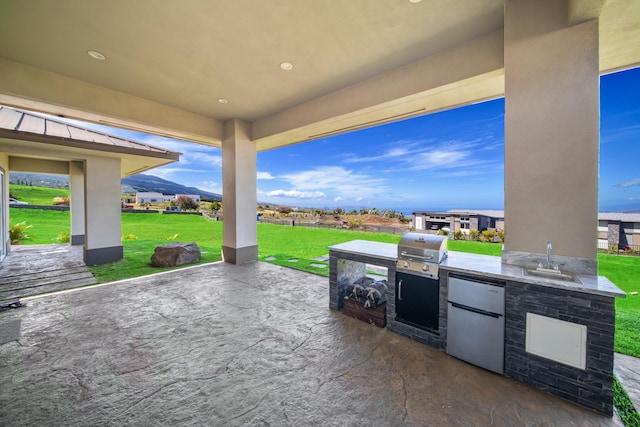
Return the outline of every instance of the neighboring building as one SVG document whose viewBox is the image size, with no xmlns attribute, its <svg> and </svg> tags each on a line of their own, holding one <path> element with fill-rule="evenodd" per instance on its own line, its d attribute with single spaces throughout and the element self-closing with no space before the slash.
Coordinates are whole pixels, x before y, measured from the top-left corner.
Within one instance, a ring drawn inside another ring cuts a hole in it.
<svg viewBox="0 0 640 427">
<path fill-rule="evenodd" d="M 166 196 L 161 193 L 155 192 L 137 192 L 136 195 L 136 204 L 149 203 L 164 203 L 169 202 L 176 197 L 172 195 Z"/>
<path fill-rule="evenodd" d="M 473 229 L 480 231 L 490 229 L 505 230 L 504 211 L 500 210 L 450 210 L 445 212 L 439 211 L 414 211 L 412 225 L 415 230 L 435 233 L 444 228 L 448 228 L 450 232 L 454 233 L 459 230 L 466 233 Z M 623 249 L 627 246 L 634 249 L 640 249 L 640 213 L 603 212 L 598 214 L 598 249 L 609 249 L 613 247 Z"/>
<path fill-rule="evenodd" d="M 181 196 L 189 197 L 197 203 L 199 204 L 201 200 L 200 195 L 188 194 L 164 195 L 162 193 L 154 192 L 137 192 L 136 195 L 136 204 L 149 203 L 168 203 L 176 199 Z"/>
<path fill-rule="evenodd" d="M 489 229 L 495 229 L 504 230 L 504 211 L 498 210 L 450 210 L 445 212 L 437 211 L 419 211 L 413 212 L 413 216 L 412 225 L 415 230 L 422 230 L 435 233 L 444 228 L 448 228 L 452 234 L 459 230 L 467 234 L 471 229 L 482 231 Z"/>
<path fill-rule="evenodd" d="M 598 249 L 609 249 L 614 246 L 619 249 L 623 249 L 627 246 L 634 249 L 640 249 L 640 213 L 626 213 L 607 212 L 598 214 Z"/>
</svg>

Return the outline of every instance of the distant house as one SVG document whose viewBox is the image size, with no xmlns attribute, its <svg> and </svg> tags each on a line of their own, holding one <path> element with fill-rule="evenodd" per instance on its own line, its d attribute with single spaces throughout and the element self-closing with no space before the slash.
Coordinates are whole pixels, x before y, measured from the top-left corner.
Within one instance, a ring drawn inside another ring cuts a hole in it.
<svg viewBox="0 0 640 427">
<path fill-rule="evenodd" d="M 607 212 L 598 214 L 598 249 L 609 249 L 612 247 L 622 249 L 629 247 L 636 249 L 640 249 L 640 213 L 626 213 Z"/>
<path fill-rule="evenodd" d="M 465 233 L 472 229 L 482 231 L 489 229 L 505 230 L 504 211 L 500 210 L 450 210 L 445 212 L 433 211 L 414 211 L 412 225 L 415 230 L 436 233 L 443 228 L 448 228 L 452 234 L 459 230 Z M 598 216 L 598 249 L 608 249 L 615 247 L 621 249 L 628 247 L 640 250 L 640 213 L 600 212 Z"/>
<path fill-rule="evenodd" d="M 170 196 L 166 196 L 161 193 L 155 192 L 137 192 L 136 195 L 136 204 L 149 203 L 164 203 L 169 202 L 176 197 L 172 195 Z"/>
<path fill-rule="evenodd" d="M 413 212 L 413 216 L 412 225 L 415 230 L 423 230 L 427 232 L 435 233 L 445 227 L 452 233 L 459 231 L 467 234 L 471 230 L 483 231 L 489 229 L 497 229 L 504 230 L 504 211 L 500 210 L 450 210 L 445 212 L 439 211 L 419 211 Z"/>
<path fill-rule="evenodd" d="M 136 195 L 136 204 L 149 203 L 168 203 L 176 199 L 181 196 L 189 197 L 197 203 L 200 204 L 200 195 L 188 194 L 165 195 L 161 193 L 157 192 L 137 192 Z"/>
</svg>

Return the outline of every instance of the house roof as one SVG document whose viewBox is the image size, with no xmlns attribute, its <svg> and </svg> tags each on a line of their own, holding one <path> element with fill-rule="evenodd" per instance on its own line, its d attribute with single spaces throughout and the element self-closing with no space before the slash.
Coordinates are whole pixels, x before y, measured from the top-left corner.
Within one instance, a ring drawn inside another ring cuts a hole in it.
<svg viewBox="0 0 640 427">
<path fill-rule="evenodd" d="M 453 209 L 445 212 L 439 211 L 417 211 L 412 213 L 417 214 L 423 213 L 434 214 L 438 214 L 443 215 L 450 214 L 465 215 L 463 214 L 478 215 L 482 215 L 494 218 L 499 218 L 504 219 L 504 210 L 480 210 L 458 209 Z M 601 212 L 597 215 L 599 220 L 617 221 L 624 222 L 636 222 L 640 223 L 640 213 L 605 212 Z"/>
<path fill-rule="evenodd" d="M 81 127 L 38 114 L 4 106 L 0 106 L 0 147 L 11 153 L 12 157 L 24 157 L 55 160 L 76 159 L 79 152 L 99 152 L 103 155 L 122 158 L 122 173 L 124 177 L 179 160 L 180 153 L 171 151 Z M 55 146 L 53 152 L 42 147 Z"/>
<path fill-rule="evenodd" d="M 598 220 L 618 221 L 623 222 L 635 222 L 640 223 L 640 213 L 631 213 L 609 212 L 601 212 L 598 216 Z"/>
<path fill-rule="evenodd" d="M 259 151 L 502 96 L 504 92 L 504 0 L 459 0 L 410 2 L 406 0 L 305 1 L 301 0 L 191 0 L 187 2 L 128 1 L 42 0 L 18 1 L 0 0 L 0 103 L 68 117 L 221 146 L 227 119 L 239 119 L 251 123 L 251 137 Z M 606 72 L 640 64 L 640 3 L 636 0 L 583 0 L 566 2 L 566 21 L 572 26 L 598 17 L 600 71 Z M 106 59 L 94 60 L 87 51 L 98 51 Z M 290 70 L 281 69 L 283 63 L 293 64 Z"/>
<path fill-rule="evenodd" d="M 448 212 L 461 214 L 462 213 L 467 213 L 479 215 L 483 215 L 488 217 L 497 218 L 504 218 L 504 210 L 462 210 L 452 209 L 454 210 L 449 210 Z"/>
</svg>

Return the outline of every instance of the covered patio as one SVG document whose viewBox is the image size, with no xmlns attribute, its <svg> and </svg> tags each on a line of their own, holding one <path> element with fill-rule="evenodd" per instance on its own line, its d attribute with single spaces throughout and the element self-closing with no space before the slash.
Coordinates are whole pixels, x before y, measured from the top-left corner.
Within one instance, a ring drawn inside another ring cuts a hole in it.
<svg viewBox="0 0 640 427">
<path fill-rule="evenodd" d="M 20 329 L 19 340 L 0 345 L 0 405 L 3 421 L 22 426 L 51 425 L 364 425 L 388 426 L 407 425 L 476 425 L 621 426 L 620 418 L 601 415 L 507 378 L 463 362 L 440 351 L 328 309 L 328 286 L 325 278 L 265 263 L 237 265 L 222 262 L 46 296 L 23 299 L 26 307 L 2 312 L 2 321 Z"/>
<path fill-rule="evenodd" d="M 582 425 L 616 425 L 617 419 L 598 415 L 508 379 L 467 365 L 438 351 L 328 310 L 326 279 L 259 263 L 255 208 L 257 204 L 257 156 L 259 152 L 505 96 L 505 227 L 508 231 L 501 262 L 524 267 L 543 258 L 552 240 L 555 261 L 574 274 L 597 275 L 599 75 L 640 65 L 640 2 L 629 0 L 454 0 L 450 1 L 352 0 L 336 3 L 283 0 L 204 1 L 158 5 L 153 2 L 88 2 L 79 0 L 18 2 L 0 1 L 0 104 L 210 145 L 222 148 L 224 225 L 223 263 L 27 301 L 28 307 L 2 314 L 22 324 L 22 339 L 0 347 L 2 379 L 0 394 L 5 418 L 21 424 L 255 424 L 496 425 L 531 424 Z M 102 164 L 117 178 L 117 161 L 89 161 L 85 186 L 100 188 Z M 11 153 L 28 145 L 22 139 L 0 153 L 0 174 L 11 169 Z M 119 234 L 95 248 L 121 253 Z M 86 216 L 98 228 L 104 215 Z"/>
</svg>

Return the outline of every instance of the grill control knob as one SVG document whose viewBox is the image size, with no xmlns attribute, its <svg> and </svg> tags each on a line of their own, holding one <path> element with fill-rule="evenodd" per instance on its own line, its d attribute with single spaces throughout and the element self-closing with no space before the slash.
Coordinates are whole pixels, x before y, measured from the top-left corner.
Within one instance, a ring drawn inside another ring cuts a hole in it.
<svg viewBox="0 0 640 427">
<path fill-rule="evenodd" d="M 427 264 L 423 265 L 422 270 L 426 272 L 427 271 L 429 271 L 429 266 L 430 265 Z"/>
<path fill-rule="evenodd" d="M 404 268 L 409 268 L 410 264 L 408 261 L 405 261 L 403 265 Z"/>
</svg>

